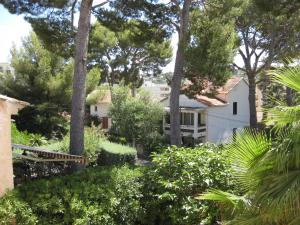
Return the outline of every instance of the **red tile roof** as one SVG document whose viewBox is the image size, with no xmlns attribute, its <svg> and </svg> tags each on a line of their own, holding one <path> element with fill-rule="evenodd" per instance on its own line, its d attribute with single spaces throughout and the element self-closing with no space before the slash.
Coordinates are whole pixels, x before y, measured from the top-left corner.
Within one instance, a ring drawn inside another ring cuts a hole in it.
<svg viewBox="0 0 300 225">
<path fill-rule="evenodd" d="M 212 93 L 212 88 L 213 88 L 211 83 L 209 83 L 206 89 L 201 91 L 201 93 L 194 95 L 195 100 L 196 100 L 208 106 L 222 106 L 227 104 L 227 97 L 230 92 L 238 83 L 244 79 L 243 77 L 238 76 L 234 76 L 227 80 L 226 84 L 216 90 L 217 92 L 217 94 L 210 96 L 208 95 Z"/>
</svg>

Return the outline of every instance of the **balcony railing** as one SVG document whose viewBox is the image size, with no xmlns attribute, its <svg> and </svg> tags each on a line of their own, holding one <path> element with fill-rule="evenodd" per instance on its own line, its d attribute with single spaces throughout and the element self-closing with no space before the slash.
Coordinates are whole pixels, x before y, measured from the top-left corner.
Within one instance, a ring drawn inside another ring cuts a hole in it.
<svg viewBox="0 0 300 225">
<path fill-rule="evenodd" d="M 184 136 L 189 135 L 193 135 L 197 137 L 202 137 L 206 136 L 206 125 L 202 125 L 195 128 L 194 125 L 180 125 L 181 132 L 182 132 Z M 167 131 L 171 130 L 170 129 L 170 124 L 165 124 L 164 130 Z"/>
</svg>

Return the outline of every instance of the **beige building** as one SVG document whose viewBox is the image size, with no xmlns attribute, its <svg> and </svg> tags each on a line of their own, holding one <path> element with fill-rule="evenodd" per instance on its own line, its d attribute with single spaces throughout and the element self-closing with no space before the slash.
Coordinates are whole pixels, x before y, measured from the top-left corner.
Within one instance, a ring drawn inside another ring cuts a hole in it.
<svg viewBox="0 0 300 225">
<path fill-rule="evenodd" d="M 29 105 L 29 103 L 22 101 L 17 100 L 0 94 L 0 197 L 4 195 L 6 191 L 12 189 L 14 184 L 13 183 L 13 170 L 12 159 L 11 136 L 11 115 L 16 115 L 20 109 L 24 108 L 25 106 Z"/>
</svg>

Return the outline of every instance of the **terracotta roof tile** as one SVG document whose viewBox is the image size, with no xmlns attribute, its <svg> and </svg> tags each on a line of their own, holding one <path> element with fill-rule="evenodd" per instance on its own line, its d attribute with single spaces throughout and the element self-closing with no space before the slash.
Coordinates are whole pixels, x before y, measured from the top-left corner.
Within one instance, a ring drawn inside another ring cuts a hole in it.
<svg viewBox="0 0 300 225">
<path fill-rule="evenodd" d="M 221 87 L 216 90 L 217 92 L 217 94 L 213 96 L 209 97 L 209 95 L 212 91 L 212 84 L 210 83 L 208 83 L 208 87 L 201 91 L 201 93 L 195 95 L 194 98 L 198 101 L 206 105 L 211 106 L 219 106 L 226 105 L 227 103 L 227 96 L 230 91 L 241 81 L 243 80 L 243 77 L 237 76 L 233 76 L 229 79 L 228 79 L 226 83 Z"/>
</svg>

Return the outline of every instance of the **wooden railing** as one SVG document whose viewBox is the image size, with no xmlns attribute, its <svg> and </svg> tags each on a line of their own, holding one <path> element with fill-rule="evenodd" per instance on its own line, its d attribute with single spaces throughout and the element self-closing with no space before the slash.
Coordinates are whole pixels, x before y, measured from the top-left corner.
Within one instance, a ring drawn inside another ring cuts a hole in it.
<svg viewBox="0 0 300 225">
<path fill-rule="evenodd" d="M 13 156 L 15 158 L 24 159 L 33 161 L 38 162 L 74 162 L 80 164 L 86 165 L 87 161 L 85 157 L 83 156 L 73 155 L 59 152 L 51 151 L 42 148 L 36 147 L 27 146 L 18 144 L 12 144 Z M 16 152 L 17 149 L 22 150 L 22 154 Z"/>
</svg>

